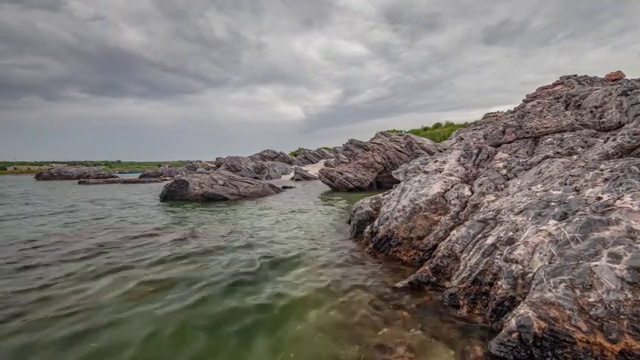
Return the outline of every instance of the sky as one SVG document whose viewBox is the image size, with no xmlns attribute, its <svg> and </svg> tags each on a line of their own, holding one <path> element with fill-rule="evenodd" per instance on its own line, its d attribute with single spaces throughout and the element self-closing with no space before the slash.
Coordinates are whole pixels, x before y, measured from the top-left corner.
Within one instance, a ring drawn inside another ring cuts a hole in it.
<svg viewBox="0 0 640 360">
<path fill-rule="evenodd" d="M 640 1 L 622 0 L 400 0 L 0 0 L 0 160 L 157 160 L 208 159 L 229 155 L 246 155 L 268 148 L 290 152 L 298 147 L 336 146 L 351 138 L 367 140 L 378 131 L 392 128 L 407 129 L 442 121 L 474 121 L 487 112 L 516 106 L 526 94 L 567 74 L 603 75 L 618 68 L 634 79 L 640 76 Z"/>
</svg>

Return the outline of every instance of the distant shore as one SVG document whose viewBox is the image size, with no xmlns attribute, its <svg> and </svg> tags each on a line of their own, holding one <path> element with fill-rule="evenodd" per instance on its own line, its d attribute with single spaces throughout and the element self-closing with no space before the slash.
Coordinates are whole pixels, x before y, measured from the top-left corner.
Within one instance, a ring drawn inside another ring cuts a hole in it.
<svg viewBox="0 0 640 360">
<path fill-rule="evenodd" d="M 89 166 L 100 167 L 115 173 L 137 173 L 154 169 L 160 166 L 167 165 L 178 168 L 186 165 L 189 161 L 162 161 L 144 162 L 122 161 L 117 160 L 115 161 L 71 161 L 67 162 L 57 161 L 48 161 L 50 162 L 38 161 L 31 162 L 25 161 L 0 161 L 0 175 L 32 175 L 52 167 L 59 166 Z"/>
</svg>

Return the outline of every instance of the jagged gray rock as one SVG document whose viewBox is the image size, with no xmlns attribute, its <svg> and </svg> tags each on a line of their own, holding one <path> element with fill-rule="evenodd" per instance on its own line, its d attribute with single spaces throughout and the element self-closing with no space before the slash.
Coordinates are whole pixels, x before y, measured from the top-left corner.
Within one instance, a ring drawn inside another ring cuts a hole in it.
<svg viewBox="0 0 640 360">
<path fill-rule="evenodd" d="M 34 178 L 39 181 L 62 180 L 98 179 L 102 179 L 117 178 L 118 176 L 111 172 L 98 167 L 74 166 L 65 166 L 63 167 L 56 167 L 37 173 Z"/>
<path fill-rule="evenodd" d="M 249 160 L 250 159 L 254 161 L 273 162 L 277 162 L 284 163 L 289 165 L 293 165 L 296 160 L 290 155 L 283 152 L 278 152 L 274 150 L 267 149 L 253 155 L 249 156 Z"/>
<path fill-rule="evenodd" d="M 460 315 L 476 319 L 490 325 L 500 333 L 488 345 L 492 355 L 505 359 L 640 359 L 640 186 L 640 81 L 615 77 L 615 81 L 594 77 L 572 75 L 538 89 L 513 110 L 489 114 L 468 128 L 458 131 L 447 144 L 447 150 L 431 157 L 418 159 L 398 169 L 393 176 L 403 181 L 391 191 L 362 200 L 353 207 L 350 220 L 352 236 L 362 240 L 371 252 L 390 255 L 421 268 L 399 286 L 442 290 L 444 303 L 459 310 Z"/>
<path fill-rule="evenodd" d="M 256 198 L 272 195 L 282 192 L 282 189 L 272 184 L 234 174 L 223 170 L 219 170 L 208 174 L 190 174 L 174 180 L 165 185 L 160 195 L 160 200 L 164 202 L 171 201 L 220 201 Z"/>
<path fill-rule="evenodd" d="M 302 168 L 298 167 L 294 169 L 294 174 L 291 180 L 296 181 L 309 181 L 318 180 L 317 176 L 311 174 L 307 171 Z"/>
<path fill-rule="evenodd" d="M 430 140 L 409 134 L 397 134 L 385 132 L 379 132 L 369 142 L 365 142 L 352 139 L 345 144 L 335 158 L 325 163 L 326 167 L 319 171 L 319 179 L 335 191 L 361 191 L 389 189 L 399 182 L 391 173 L 402 165 L 416 158 L 430 156 L 440 152 L 442 147 Z"/>
<path fill-rule="evenodd" d="M 293 170 L 292 166 L 284 163 L 272 161 L 254 161 L 248 157 L 236 156 L 230 156 L 223 159 L 217 159 L 216 162 L 221 164 L 219 169 L 253 179 L 266 180 L 272 180 L 279 179 L 284 175 L 290 174 Z"/>
<path fill-rule="evenodd" d="M 309 165 L 316 164 L 323 160 L 333 159 L 336 155 L 338 150 L 335 148 L 329 150 L 322 148 L 313 150 L 307 149 L 298 149 L 294 164 L 298 166 L 304 166 Z"/>
<path fill-rule="evenodd" d="M 168 166 L 162 166 L 155 169 L 144 171 L 139 175 L 139 179 L 167 178 L 173 178 L 193 173 L 209 173 L 217 169 L 216 165 L 200 160 L 195 161 L 191 161 L 183 167 L 175 168 Z"/>
</svg>

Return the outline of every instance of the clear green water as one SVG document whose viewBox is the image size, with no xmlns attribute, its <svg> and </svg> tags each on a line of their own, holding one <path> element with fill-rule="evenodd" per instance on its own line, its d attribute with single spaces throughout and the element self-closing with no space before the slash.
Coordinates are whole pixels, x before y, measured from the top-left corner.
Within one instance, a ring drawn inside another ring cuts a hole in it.
<svg viewBox="0 0 640 360">
<path fill-rule="evenodd" d="M 332 194 L 320 182 L 306 183 L 279 195 L 254 201 L 212 204 L 161 204 L 157 197 L 163 184 L 133 185 L 79 186 L 72 182 L 35 182 L 30 176 L 8 177 L 0 177 L 0 359 L 44 359 L 235 359 L 454 359 L 461 356 L 461 349 L 484 341 L 487 331 L 455 322 L 445 311 L 409 294 L 394 292 L 390 286 L 404 277 L 404 269 L 369 257 L 348 238 L 346 221 L 350 207 L 360 196 Z"/>
</svg>

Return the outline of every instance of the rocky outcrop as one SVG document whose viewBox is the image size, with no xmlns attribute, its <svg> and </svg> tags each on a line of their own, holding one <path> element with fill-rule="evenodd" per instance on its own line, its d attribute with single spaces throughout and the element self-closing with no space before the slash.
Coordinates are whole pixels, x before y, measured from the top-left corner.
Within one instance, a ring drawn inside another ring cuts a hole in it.
<svg viewBox="0 0 640 360">
<path fill-rule="evenodd" d="M 175 168 L 167 166 L 163 166 L 158 168 L 150 170 L 143 171 L 139 176 L 140 179 L 150 179 L 169 178 L 173 178 L 184 174 L 187 172 L 182 168 Z"/>
<path fill-rule="evenodd" d="M 309 165 L 316 164 L 323 160 L 333 159 L 337 154 L 339 150 L 336 148 L 329 150 L 321 148 L 314 150 L 306 149 L 300 149 L 296 151 L 296 155 L 294 159 L 294 164 L 298 166 L 304 166 Z"/>
<path fill-rule="evenodd" d="M 273 162 L 277 162 L 284 163 L 289 165 L 293 165 L 295 163 L 295 159 L 291 156 L 283 152 L 278 152 L 274 150 L 267 149 L 253 155 L 249 156 L 249 160 L 250 159 L 254 161 Z"/>
<path fill-rule="evenodd" d="M 223 158 L 220 158 L 215 161 L 220 164 L 219 170 L 226 171 L 245 177 L 262 180 L 272 180 L 279 179 L 284 175 L 290 174 L 293 170 L 292 166 L 281 162 L 269 161 L 255 161 L 248 157 L 236 156 L 232 156 L 221 159 Z"/>
<path fill-rule="evenodd" d="M 192 174 L 176 179 L 165 185 L 160 195 L 160 200 L 164 202 L 171 201 L 220 201 L 235 200 L 257 198 L 276 194 L 284 191 L 275 185 L 241 176 L 223 170 L 219 170 L 208 174 Z"/>
<path fill-rule="evenodd" d="M 350 219 L 352 236 L 362 240 L 371 252 L 389 255 L 421 268 L 399 286 L 443 290 L 443 301 L 464 316 L 489 324 L 499 333 L 488 345 L 492 355 L 505 359 L 640 359 L 640 186 L 640 80 L 620 79 L 615 80 L 583 76 L 565 76 L 527 96 L 521 105 L 510 111 L 490 114 L 467 129 L 458 131 L 447 144 L 447 150 L 431 157 L 418 159 L 398 169 L 393 176 L 402 182 L 391 191 L 362 200 L 354 206 Z"/>
<path fill-rule="evenodd" d="M 162 166 L 155 169 L 145 171 L 140 174 L 139 178 L 142 179 L 167 178 L 173 178 L 185 175 L 192 173 L 209 173 L 217 169 L 216 165 L 203 161 L 199 160 L 197 161 L 191 161 L 186 165 L 182 167 L 177 168 L 173 168 L 169 166 Z"/>
<path fill-rule="evenodd" d="M 172 178 L 143 178 L 145 179 L 137 178 L 110 178 L 108 179 L 84 179 L 78 180 L 78 185 L 96 185 L 119 184 L 141 184 L 158 183 L 168 181 Z"/>
<path fill-rule="evenodd" d="M 295 168 L 293 176 L 291 180 L 296 181 L 309 181 L 318 180 L 318 177 L 309 173 L 309 172 L 302 168 L 296 167 L 298 168 Z"/>
<path fill-rule="evenodd" d="M 389 189 L 399 182 L 391 173 L 402 165 L 416 158 L 434 155 L 440 152 L 441 146 L 427 139 L 408 134 L 397 134 L 385 132 L 377 133 L 368 143 L 352 139 L 348 141 L 334 159 L 326 162 L 326 168 L 319 171 L 319 179 L 335 191 L 364 191 Z"/>
<path fill-rule="evenodd" d="M 37 173 L 34 178 L 39 181 L 58 180 L 68 180 L 91 179 L 102 179 L 117 178 L 118 176 L 111 172 L 98 167 L 74 166 L 66 166 L 62 167 L 56 167 Z"/>
</svg>

